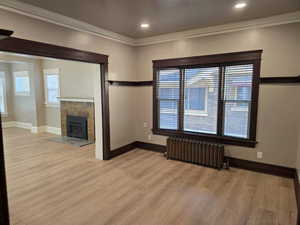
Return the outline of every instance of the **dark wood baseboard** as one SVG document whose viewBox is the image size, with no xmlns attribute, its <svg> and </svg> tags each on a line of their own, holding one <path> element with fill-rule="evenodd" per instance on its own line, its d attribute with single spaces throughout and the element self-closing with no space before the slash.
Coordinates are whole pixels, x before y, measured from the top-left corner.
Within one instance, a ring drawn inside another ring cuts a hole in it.
<svg viewBox="0 0 300 225">
<path fill-rule="evenodd" d="M 297 170 L 295 170 L 294 179 L 294 187 L 296 199 L 297 207 L 298 214 L 297 217 L 297 225 L 300 225 L 300 192 L 299 179 Z"/>
<path fill-rule="evenodd" d="M 109 154 L 109 157 L 110 159 L 118 156 L 128 152 L 136 148 L 135 144 L 134 144 L 135 142 L 128 144 L 124 146 L 118 148 L 114 150 L 111 150 Z"/>
<path fill-rule="evenodd" d="M 140 148 L 146 150 L 163 153 L 166 151 L 166 146 L 155 144 L 142 142 L 136 141 L 134 142 L 133 142 L 124 146 L 118 148 L 114 150 L 110 151 L 109 157 L 110 159 L 116 157 L 120 155 L 128 152 L 135 149 L 136 148 Z"/>
<path fill-rule="evenodd" d="M 136 148 L 139 148 L 152 151 L 157 152 L 163 153 L 166 152 L 166 146 L 162 145 L 155 144 L 151 143 L 148 143 L 136 141 L 134 144 L 135 144 Z"/>
<path fill-rule="evenodd" d="M 229 165 L 232 167 L 234 167 L 249 170 L 257 172 L 263 173 L 280 176 L 283 177 L 294 178 L 295 176 L 295 169 L 293 168 L 286 167 L 269 164 L 252 161 L 245 160 L 231 157 L 224 157 L 229 161 Z"/>
</svg>

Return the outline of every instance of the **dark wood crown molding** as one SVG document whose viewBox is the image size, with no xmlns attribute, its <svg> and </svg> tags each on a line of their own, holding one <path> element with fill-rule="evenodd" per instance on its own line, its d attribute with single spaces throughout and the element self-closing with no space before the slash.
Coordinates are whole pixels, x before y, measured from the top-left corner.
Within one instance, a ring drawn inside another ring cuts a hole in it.
<svg viewBox="0 0 300 225">
<path fill-rule="evenodd" d="M 291 77 L 293 76 L 285 77 L 261 77 L 260 79 L 260 83 L 263 84 L 287 84 L 300 83 L 300 75 L 298 76 Z"/>
</svg>

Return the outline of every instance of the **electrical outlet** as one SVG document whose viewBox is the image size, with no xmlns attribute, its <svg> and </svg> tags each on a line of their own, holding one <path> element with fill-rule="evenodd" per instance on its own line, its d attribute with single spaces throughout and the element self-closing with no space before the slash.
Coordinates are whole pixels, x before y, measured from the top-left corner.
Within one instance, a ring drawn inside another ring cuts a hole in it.
<svg viewBox="0 0 300 225">
<path fill-rule="evenodd" d="M 144 128 L 147 128 L 148 127 L 148 123 L 146 122 L 143 123 Z"/>
<path fill-rule="evenodd" d="M 148 134 L 148 140 L 151 141 L 152 139 L 152 135 L 150 134 Z"/>
<path fill-rule="evenodd" d="M 263 157 L 263 152 L 257 152 L 257 157 L 258 159 L 262 159 Z"/>
</svg>

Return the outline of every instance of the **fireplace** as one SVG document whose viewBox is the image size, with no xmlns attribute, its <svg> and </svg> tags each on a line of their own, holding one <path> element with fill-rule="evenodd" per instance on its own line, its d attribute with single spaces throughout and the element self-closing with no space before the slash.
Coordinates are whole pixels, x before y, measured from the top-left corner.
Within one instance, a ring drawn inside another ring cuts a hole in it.
<svg viewBox="0 0 300 225">
<path fill-rule="evenodd" d="M 87 119 L 86 117 L 78 116 L 67 115 L 67 135 L 68 137 L 72 137 L 84 139 L 88 140 L 88 126 Z"/>
</svg>

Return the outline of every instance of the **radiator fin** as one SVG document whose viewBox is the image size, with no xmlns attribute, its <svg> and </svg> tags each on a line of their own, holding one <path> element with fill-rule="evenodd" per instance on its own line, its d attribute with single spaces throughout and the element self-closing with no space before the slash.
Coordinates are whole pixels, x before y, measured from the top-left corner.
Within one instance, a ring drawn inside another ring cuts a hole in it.
<svg viewBox="0 0 300 225">
<path fill-rule="evenodd" d="M 224 145 L 214 143 L 210 143 L 201 141 L 187 139 L 175 137 L 170 137 L 167 141 L 167 158 L 170 159 L 180 160 L 183 161 L 202 165 L 216 168 L 220 169 L 223 167 L 224 157 Z"/>
</svg>

